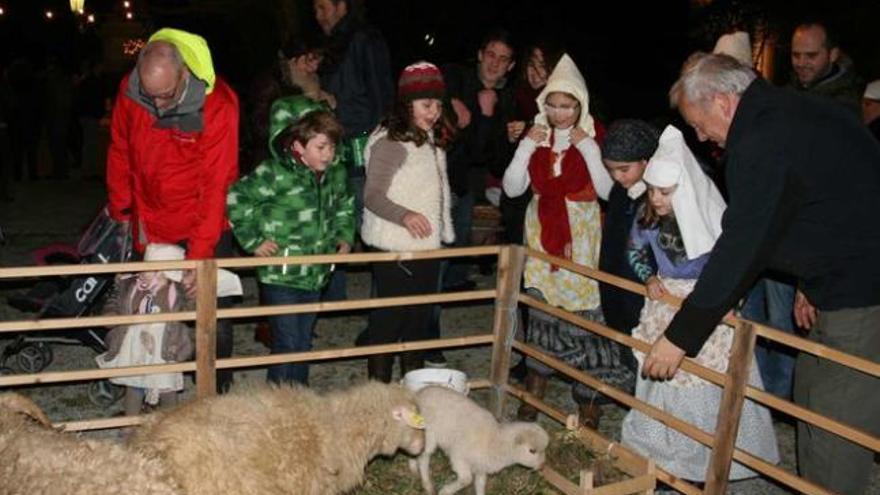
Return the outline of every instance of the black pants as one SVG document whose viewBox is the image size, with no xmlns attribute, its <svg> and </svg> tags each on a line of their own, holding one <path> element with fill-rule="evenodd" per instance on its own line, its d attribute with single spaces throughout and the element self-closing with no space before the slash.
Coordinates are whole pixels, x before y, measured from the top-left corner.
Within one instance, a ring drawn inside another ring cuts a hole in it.
<svg viewBox="0 0 880 495">
<path fill-rule="evenodd" d="M 373 276 L 378 297 L 394 297 L 421 294 L 432 294 L 437 292 L 441 260 L 431 259 L 429 260 L 413 260 L 394 262 L 381 262 L 373 264 Z M 369 324 L 366 344 L 380 344 L 422 340 L 430 338 L 428 326 L 433 306 L 426 304 L 413 304 L 404 306 L 381 308 L 372 311 L 369 318 Z"/>
</svg>

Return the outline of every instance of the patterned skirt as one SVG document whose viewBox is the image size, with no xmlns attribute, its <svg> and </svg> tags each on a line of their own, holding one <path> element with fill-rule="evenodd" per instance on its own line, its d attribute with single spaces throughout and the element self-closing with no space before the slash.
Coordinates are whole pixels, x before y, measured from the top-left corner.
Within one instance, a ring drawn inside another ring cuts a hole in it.
<svg viewBox="0 0 880 495">
<path fill-rule="evenodd" d="M 635 381 L 635 363 L 624 347 L 613 341 L 544 312 L 530 307 L 526 342 L 541 349 L 567 364 L 627 393 L 632 393 Z M 612 401 L 588 386 L 576 382 L 573 391 L 573 397 L 576 402 L 602 404 L 608 403 Z M 554 372 L 551 368 L 533 359 L 527 359 L 527 365 L 531 370 L 546 376 Z M 579 316 L 603 324 L 604 320 L 600 309 L 573 312 Z M 533 289 L 529 289 L 528 294 L 542 300 L 541 294 Z"/>
</svg>

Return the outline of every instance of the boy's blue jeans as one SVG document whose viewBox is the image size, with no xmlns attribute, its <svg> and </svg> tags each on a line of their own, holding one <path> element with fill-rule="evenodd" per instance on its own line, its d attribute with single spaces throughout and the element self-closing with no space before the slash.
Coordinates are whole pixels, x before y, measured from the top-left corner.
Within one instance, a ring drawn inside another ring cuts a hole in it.
<svg viewBox="0 0 880 495">
<path fill-rule="evenodd" d="M 313 330 L 316 319 L 316 313 L 301 313 L 272 316 L 268 317 L 272 335 L 271 354 L 278 354 L 296 352 L 306 352 L 312 350 L 312 338 Z M 260 284 L 263 305 L 280 305 L 318 302 L 320 298 L 320 291 L 309 291 L 273 284 Z M 287 363 L 269 367 L 267 375 L 267 381 L 278 384 L 287 383 L 299 383 L 307 386 L 309 368 L 307 364 L 295 363 Z"/>
<path fill-rule="evenodd" d="M 791 285 L 765 278 L 758 281 L 750 292 L 742 309 L 742 316 L 747 319 L 772 326 L 777 329 L 794 334 L 793 309 L 795 288 Z M 791 400 L 795 362 L 797 355 L 794 350 L 777 343 L 763 339 L 759 339 L 755 348 L 756 359 L 765 390 L 787 400 Z"/>
</svg>

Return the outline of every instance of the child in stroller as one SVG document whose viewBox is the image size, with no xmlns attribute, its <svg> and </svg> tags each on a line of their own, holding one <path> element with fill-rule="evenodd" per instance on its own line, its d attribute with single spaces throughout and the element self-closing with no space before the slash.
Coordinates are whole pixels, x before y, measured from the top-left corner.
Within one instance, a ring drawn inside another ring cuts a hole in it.
<svg viewBox="0 0 880 495">
<path fill-rule="evenodd" d="M 191 358 L 194 349 L 192 329 L 181 322 L 159 322 L 117 326 L 109 331 L 106 341 L 109 349 L 95 358 L 99 367 L 104 368 L 157 364 L 185 361 Z M 177 270 L 121 274 L 116 277 L 116 289 L 105 305 L 105 315 L 151 314 L 184 311 L 190 304 L 182 284 L 182 272 Z M 183 374 L 179 372 L 113 378 L 109 379 L 113 384 L 126 386 L 124 409 L 126 415 L 139 415 L 144 403 L 166 407 L 177 404 L 177 392 L 184 389 Z M 144 261 L 168 261 L 183 260 L 186 255 L 182 247 L 169 244 L 148 244 L 145 251 Z"/>
<path fill-rule="evenodd" d="M 36 313 L 37 318 L 70 317 L 98 314 L 113 280 L 112 275 L 87 275 L 70 278 L 58 278 L 38 281 L 27 293 L 8 299 L 10 305 L 22 311 Z M 37 250 L 34 254 L 38 265 L 83 263 L 90 264 L 128 261 L 131 253 L 131 243 L 127 231 L 109 217 L 104 207 L 85 231 L 76 246 L 54 244 Z M 105 329 L 89 329 L 63 330 L 19 335 L 10 343 L 5 346 L 0 356 L 0 367 L 10 372 L 6 365 L 14 363 L 19 370 L 26 373 L 37 373 L 48 367 L 53 358 L 52 344 L 85 345 L 100 353 L 106 350 L 104 339 Z M 118 392 L 105 381 L 91 383 L 89 390 L 89 398 L 98 405 L 108 405 L 119 398 Z"/>
</svg>

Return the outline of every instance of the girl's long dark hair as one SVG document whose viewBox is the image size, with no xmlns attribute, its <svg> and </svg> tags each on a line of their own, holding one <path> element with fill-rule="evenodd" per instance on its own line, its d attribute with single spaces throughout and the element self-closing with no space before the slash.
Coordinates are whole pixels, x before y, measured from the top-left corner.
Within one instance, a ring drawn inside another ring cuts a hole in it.
<svg viewBox="0 0 880 495">
<path fill-rule="evenodd" d="M 392 109 L 383 122 L 383 126 L 387 128 L 389 137 L 395 141 L 406 142 L 412 142 L 418 147 L 428 141 L 428 133 L 413 124 L 412 109 L 412 101 L 404 100 L 397 98 Z M 453 110 L 448 102 L 444 97 L 442 114 L 433 127 L 434 135 L 434 144 L 441 149 L 446 149 L 455 137 L 457 127 Z"/>
</svg>

